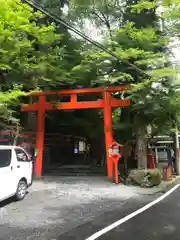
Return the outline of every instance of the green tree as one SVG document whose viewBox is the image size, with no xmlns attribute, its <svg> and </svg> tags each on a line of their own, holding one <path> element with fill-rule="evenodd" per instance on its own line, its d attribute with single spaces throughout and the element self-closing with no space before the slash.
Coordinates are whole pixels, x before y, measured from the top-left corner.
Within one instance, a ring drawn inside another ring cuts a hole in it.
<svg viewBox="0 0 180 240">
<path fill-rule="evenodd" d="M 132 101 L 131 107 L 127 109 L 132 113 L 127 115 L 130 117 L 129 126 L 133 126 L 132 131 L 136 137 L 136 145 L 139 168 L 147 168 L 147 156 L 146 152 L 147 146 L 147 126 L 150 125 L 157 130 L 158 126 L 169 121 L 169 108 L 165 106 L 170 104 L 171 89 L 173 85 L 171 77 L 177 74 L 169 65 L 169 59 L 164 49 L 168 43 L 168 39 L 161 34 L 160 28 L 156 14 L 156 6 L 154 2 L 150 1 L 126 1 L 120 11 L 119 5 L 112 11 L 110 10 L 103 13 L 106 19 L 111 19 L 119 11 L 118 26 L 112 21 L 110 26 L 111 31 L 109 36 L 102 34 L 102 41 L 107 47 L 114 51 L 121 61 L 117 61 L 106 53 L 96 50 L 92 48 L 87 50 L 84 55 L 87 60 L 86 70 L 94 68 L 102 74 L 96 78 L 97 84 L 118 84 L 128 81 L 132 83 L 132 88 L 129 92 L 129 96 Z M 76 17 L 85 20 L 89 15 L 94 16 L 93 23 L 99 25 L 100 18 L 93 13 L 95 8 L 97 13 L 102 13 L 102 10 L 112 5 L 109 1 L 90 1 L 86 3 L 74 0 L 73 3 L 76 6 L 72 8 L 72 15 L 74 10 L 82 10 L 82 14 Z M 142 69 L 144 74 L 133 67 L 132 64 Z M 79 68 L 84 68 L 84 59 Z M 107 26 L 102 20 L 101 25 Z M 94 18 L 99 22 L 97 24 Z"/>
<path fill-rule="evenodd" d="M 9 123 L 14 122 L 17 116 L 15 111 L 16 109 L 14 105 L 18 105 L 20 97 L 23 96 L 30 91 L 37 89 L 43 89 L 56 87 L 64 85 L 68 86 L 74 81 L 69 78 L 69 73 L 74 66 L 75 62 L 71 61 L 73 57 L 73 53 L 69 54 L 65 45 L 60 43 L 64 41 L 65 36 L 62 34 L 57 34 L 56 28 L 50 23 L 49 25 L 43 21 L 44 17 L 41 13 L 37 11 L 35 13 L 31 7 L 26 4 L 24 4 L 20 1 L 7 0 L 7 1 L 0 0 L 1 7 L 0 12 L 0 77 L 1 83 L 0 87 L 1 92 L 0 97 L 0 120 L 9 120 Z M 76 62 L 78 62 L 78 55 L 74 49 L 74 55 L 76 55 Z"/>
<path fill-rule="evenodd" d="M 24 93 L 22 90 L 29 90 L 34 88 L 38 85 L 38 81 L 43 79 L 45 76 L 45 69 L 47 66 L 47 59 L 49 58 L 46 54 L 46 52 L 40 52 L 36 50 L 36 44 L 42 44 L 42 46 L 50 47 L 51 49 L 51 44 L 55 41 L 57 36 L 54 33 L 54 28 L 51 26 L 38 26 L 36 23 L 36 19 L 41 16 L 39 13 L 35 14 L 31 13 L 32 9 L 28 5 L 23 5 L 19 2 L 9 0 L 5 1 L 0 1 L 1 6 L 0 13 L 0 30 L 1 34 L 0 41 L 0 66 L 1 92 L 1 105 L 2 109 L 1 111 L 0 118 L 10 118 L 9 113 L 11 112 L 8 108 L 12 102 Z M 54 56 L 50 56 L 51 60 Z"/>
<path fill-rule="evenodd" d="M 42 20 L 45 24 L 49 24 L 53 22 L 57 33 L 63 34 L 63 39 L 57 43 L 59 47 L 64 49 L 65 55 L 63 56 L 63 60 L 61 64 L 66 71 L 66 80 L 67 85 L 58 85 L 58 81 L 54 81 L 53 89 L 68 88 L 86 87 L 93 86 L 92 79 L 96 78 L 96 73 L 95 69 L 89 69 L 85 67 L 89 64 L 82 53 L 88 48 L 83 39 L 79 39 L 76 35 L 72 34 L 68 31 L 67 27 L 54 21 L 53 19 L 48 17 L 49 16 L 44 16 Z M 48 120 L 49 124 L 53 127 L 50 122 L 56 121 L 55 119 L 59 118 L 62 122 L 59 123 L 57 127 L 57 131 L 63 132 L 64 131 L 70 131 L 71 134 L 78 135 L 78 130 L 83 136 L 83 131 L 86 132 L 86 136 L 93 138 L 96 132 L 98 136 L 99 129 L 103 129 L 103 124 L 102 119 L 100 122 L 99 114 L 97 110 L 90 110 L 89 115 L 85 109 L 80 111 L 76 111 L 72 113 L 68 114 L 62 112 L 54 113 L 56 112 L 51 113 L 51 119 Z M 62 18 L 66 18 L 66 13 L 64 13 L 63 8 L 67 2 L 64 0 L 60 1 L 44 0 L 39 0 L 39 4 L 47 10 L 53 14 Z M 82 62 L 84 63 L 82 68 L 79 68 L 79 64 Z M 98 126 L 96 131 L 94 126 Z M 87 98 L 83 95 L 83 99 Z M 52 131 L 51 127 L 48 131 Z"/>
</svg>

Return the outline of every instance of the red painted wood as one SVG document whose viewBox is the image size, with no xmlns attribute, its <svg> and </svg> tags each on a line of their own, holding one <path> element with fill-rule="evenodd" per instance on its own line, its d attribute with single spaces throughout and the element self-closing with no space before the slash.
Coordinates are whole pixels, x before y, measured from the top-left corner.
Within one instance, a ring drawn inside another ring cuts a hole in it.
<svg viewBox="0 0 180 240">
<path fill-rule="evenodd" d="M 42 176 L 42 163 L 43 159 L 44 143 L 44 135 L 45 117 L 45 110 L 44 106 L 45 102 L 46 101 L 44 96 L 40 96 L 38 102 L 38 109 L 39 107 L 37 114 L 37 127 L 36 142 L 36 146 L 37 154 L 35 162 L 35 175 L 39 177 L 40 176 Z"/>
<path fill-rule="evenodd" d="M 77 102 L 77 94 L 71 94 L 71 101 L 69 101 L 73 104 Z"/>
<path fill-rule="evenodd" d="M 112 160 L 110 156 L 109 155 L 109 147 L 113 141 L 112 128 L 112 114 L 111 101 L 111 97 L 109 92 L 104 92 L 104 131 L 105 137 L 106 153 L 107 165 L 107 169 L 108 177 L 112 179 L 113 172 L 112 174 L 113 169 Z"/>
<path fill-rule="evenodd" d="M 91 101 L 75 102 L 75 100 L 74 98 L 72 102 L 64 102 L 58 103 L 55 105 L 49 102 L 44 102 L 44 108 L 49 111 L 52 110 L 64 110 L 81 109 L 88 109 L 99 108 L 103 108 L 104 106 L 104 100 L 100 99 L 99 99 L 95 101 Z M 112 98 L 110 103 L 109 104 L 113 107 L 125 107 L 131 104 L 129 99 L 124 100 L 120 99 Z M 27 105 L 22 105 L 21 111 L 36 111 L 38 110 L 38 106 L 37 103 L 33 103 L 35 104 Z"/>
<path fill-rule="evenodd" d="M 106 91 L 113 92 L 117 92 L 127 90 L 130 88 L 130 85 L 129 85 L 125 84 L 127 85 L 122 85 L 109 87 L 105 88 L 90 88 L 74 89 L 65 90 L 51 91 L 39 91 L 30 93 L 31 96 L 37 96 L 44 95 L 42 96 L 49 95 L 54 95 L 58 94 L 63 95 L 75 94 L 90 93 L 100 93 Z"/>
<path fill-rule="evenodd" d="M 115 182 L 117 185 L 119 181 L 118 176 L 118 163 L 114 163 L 115 170 L 114 175 L 115 173 Z"/>
<path fill-rule="evenodd" d="M 21 107 L 21 111 L 37 111 L 38 107 L 38 102 L 36 102 L 32 104 L 27 105 L 29 104 L 23 104 Z"/>
<path fill-rule="evenodd" d="M 129 85 L 119 85 L 121 86 L 116 86 L 104 88 L 92 88 L 76 89 L 68 90 L 50 91 L 34 92 L 29 95 L 34 96 L 39 96 L 39 101 L 30 105 L 22 105 L 21 111 L 37 111 L 37 126 L 36 147 L 38 150 L 38 154 L 36 158 L 35 168 L 35 172 L 36 176 L 42 176 L 42 166 L 44 143 L 44 126 L 45 110 L 51 110 L 83 109 L 98 108 L 104 108 L 104 125 L 105 137 L 107 160 L 107 165 L 108 177 L 112 179 L 113 171 L 112 159 L 110 158 L 108 153 L 109 147 L 113 141 L 112 128 L 112 107 L 124 107 L 130 105 L 130 100 L 125 100 L 113 98 L 111 100 L 111 92 L 117 92 L 124 91 L 130 88 Z M 81 94 L 84 93 L 103 93 L 103 99 L 99 99 L 95 101 L 87 101 L 77 102 L 77 94 Z M 54 94 L 65 95 L 70 95 L 71 102 L 59 102 L 55 105 L 51 103 L 46 101 L 46 97 L 44 96 L 51 95 L 56 95 Z"/>
<path fill-rule="evenodd" d="M 111 106 L 114 107 L 126 107 L 130 105 L 130 100 L 128 99 L 120 99 L 112 98 L 111 101 Z"/>
<path fill-rule="evenodd" d="M 56 108 L 60 110 L 67 109 L 88 109 L 99 108 L 103 108 L 104 105 L 103 100 L 100 99 L 96 101 L 91 101 L 75 102 L 61 103 L 57 104 Z"/>
</svg>

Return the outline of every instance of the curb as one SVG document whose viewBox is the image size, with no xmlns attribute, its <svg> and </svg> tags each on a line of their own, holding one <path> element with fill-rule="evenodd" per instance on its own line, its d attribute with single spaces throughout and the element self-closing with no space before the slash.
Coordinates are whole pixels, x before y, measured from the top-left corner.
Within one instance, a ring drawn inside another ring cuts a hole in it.
<svg viewBox="0 0 180 240">
<path fill-rule="evenodd" d="M 160 190 L 160 192 L 164 193 L 168 191 L 173 187 L 180 182 L 180 176 L 178 176 L 175 178 L 170 182 L 164 182 L 164 186 L 159 186 Z"/>
</svg>

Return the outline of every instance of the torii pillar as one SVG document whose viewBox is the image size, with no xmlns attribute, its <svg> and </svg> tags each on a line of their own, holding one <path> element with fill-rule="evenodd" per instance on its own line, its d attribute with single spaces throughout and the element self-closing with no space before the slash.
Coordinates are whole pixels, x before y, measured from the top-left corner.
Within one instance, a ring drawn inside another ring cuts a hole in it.
<svg viewBox="0 0 180 240">
<path fill-rule="evenodd" d="M 112 167 L 113 165 L 112 160 L 109 156 L 109 146 L 113 143 L 112 124 L 112 107 L 127 107 L 130 103 L 130 99 L 117 99 L 111 96 L 111 92 L 118 92 L 123 91 L 129 89 L 129 85 L 120 85 L 118 86 L 114 86 L 105 88 L 91 88 L 63 90 L 53 91 L 49 91 L 35 92 L 30 94 L 38 97 L 38 101 L 32 104 L 28 105 L 23 105 L 21 109 L 24 111 L 37 111 L 37 121 L 36 144 L 36 150 L 37 154 L 35 164 L 35 175 L 38 177 L 42 176 L 43 157 L 44 147 L 44 142 L 45 120 L 45 111 L 59 110 L 82 109 L 104 109 L 104 129 L 106 150 L 107 174 L 110 179 L 112 178 Z M 59 102 L 55 105 L 50 102 L 46 101 L 46 96 L 51 95 L 56 95 L 54 94 L 65 95 L 70 95 L 70 102 Z M 81 101 L 83 102 L 77 100 L 77 94 L 85 94 L 87 93 L 101 93 L 103 96 L 103 98 L 100 98 L 94 101 Z"/>
<path fill-rule="evenodd" d="M 45 105 L 46 101 L 45 96 L 39 96 L 38 99 L 37 106 L 38 104 L 37 117 L 37 122 L 36 139 L 36 154 L 35 167 L 34 172 L 35 170 L 35 175 L 38 177 L 42 176 L 43 159 L 44 145 L 44 140 L 45 122 Z"/>
<path fill-rule="evenodd" d="M 112 143 L 113 141 L 112 124 L 112 115 L 111 98 L 111 93 L 107 91 L 105 91 L 104 94 L 104 132 L 105 138 L 106 152 L 106 156 L 107 172 L 108 178 L 112 178 L 112 174 L 113 166 L 112 160 L 109 156 L 109 147 Z"/>
</svg>

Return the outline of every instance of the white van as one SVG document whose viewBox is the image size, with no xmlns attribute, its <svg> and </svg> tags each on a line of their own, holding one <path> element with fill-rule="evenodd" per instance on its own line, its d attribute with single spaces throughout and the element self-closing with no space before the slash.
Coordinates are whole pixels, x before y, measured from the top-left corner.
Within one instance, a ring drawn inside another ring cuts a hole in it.
<svg viewBox="0 0 180 240">
<path fill-rule="evenodd" d="M 15 196 L 16 200 L 20 200 L 24 198 L 26 194 L 27 190 L 27 189 L 32 183 L 32 178 L 33 166 L 32 161 L 24 149 L 21 148 L 16 146 L 0 146 L 0 201 L 2 201 L 10 197 Z"/>
</svg>

